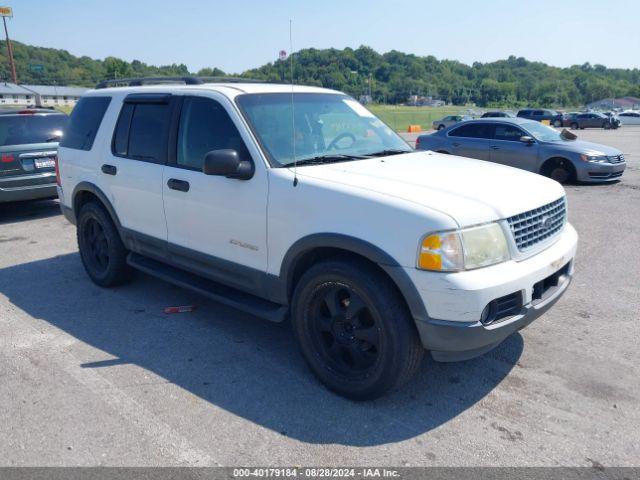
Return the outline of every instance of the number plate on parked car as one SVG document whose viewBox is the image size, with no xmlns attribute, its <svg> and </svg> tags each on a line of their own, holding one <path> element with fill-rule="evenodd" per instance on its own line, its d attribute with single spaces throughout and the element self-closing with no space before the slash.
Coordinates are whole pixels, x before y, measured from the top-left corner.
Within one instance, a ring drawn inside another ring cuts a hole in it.
<svg viewBox="0 0 640 480">
<path fill-rule="evenodd" d="M 38 158 L 40 159 L 35 159 L 34 162 L 36 168 L 51 168 L 55 167 L 55 162 L 53 159 L 45 158 Z"/>
</svg>

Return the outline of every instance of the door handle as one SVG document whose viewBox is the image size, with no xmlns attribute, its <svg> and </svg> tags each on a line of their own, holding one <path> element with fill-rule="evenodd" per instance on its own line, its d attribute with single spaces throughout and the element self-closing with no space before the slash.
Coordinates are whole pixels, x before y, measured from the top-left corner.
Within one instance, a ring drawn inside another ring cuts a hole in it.
<svg viewBox="0 0 640 480">
<path fill-rule="evenodd" d="M 117 173 L 117 167 L 112 165 L 104 164 L 101 167 L 101 171 L 105 174 L 112 175 L 116 175 Z"/>
<path fill-rule="evenodd" d="M 190 186 L 189 182 L 182 180 L 172 178 L 167 181 L 167 185 L 170 189 L 184 192 L 188 192 L 190 187 Z"/>
<path fill-rule="evenodd" d="M 501 148 L 497 146 L 491 146 L 490 148 L 494 150 L 498 150 Z"/>
</svg>

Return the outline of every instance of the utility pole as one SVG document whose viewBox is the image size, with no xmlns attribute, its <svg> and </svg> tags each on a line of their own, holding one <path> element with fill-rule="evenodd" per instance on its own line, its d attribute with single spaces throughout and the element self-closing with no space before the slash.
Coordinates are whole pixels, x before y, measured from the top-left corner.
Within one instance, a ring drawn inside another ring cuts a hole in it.
<svg viewBox="0 0 640 480">
<path fill-rule="evenodd" d="M 13 83 L 17 84 L 18 83 L 13 53 L 11 42 L 9 37 L 8 32 L 6 21 L 6 16 L 12 17 L 12 9 L 9 7 L 0 7 L 0 15 L 2 16 L 6 38 L 8 53 L 9 61 Z"/>
</svg>

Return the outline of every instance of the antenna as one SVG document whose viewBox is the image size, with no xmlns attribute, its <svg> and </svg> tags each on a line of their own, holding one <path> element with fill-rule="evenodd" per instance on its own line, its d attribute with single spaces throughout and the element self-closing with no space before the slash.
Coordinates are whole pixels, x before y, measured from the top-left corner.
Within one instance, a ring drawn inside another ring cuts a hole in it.
<svg viewBox="0 0 640 480">
<path fill-rule="evenodd" d="M 297 172 L 297 161 L 295 143 L 296 142 L 295 125 L 294 93 L 293 63 L 293 53 L 292 30 L 292 20 L 290 19 L 289 31 L 290 49 L 289 57 L 290 61 L 290 72 L 291 94 L 291 103 L 292 125 L 292 151 L 294 159 L 294 177 L 293 186 L 296 187 L 298 183 Z"/>
</svg>

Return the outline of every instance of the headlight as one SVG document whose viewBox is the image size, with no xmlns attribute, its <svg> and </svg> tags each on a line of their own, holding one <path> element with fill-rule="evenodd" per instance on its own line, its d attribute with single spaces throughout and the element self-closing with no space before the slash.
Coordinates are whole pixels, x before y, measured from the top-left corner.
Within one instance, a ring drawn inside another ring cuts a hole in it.
<svg viewBox="0 0 640 480">
<path fill-rule="evenodd" d="M 420 269 L 436 271 L 456 271 L 473 269 L 491 265 L 505 261 L 510 258 L 507 243 L 502 228 L 496 222 L 486 225 L 453 231 L 430 234 L 423 239 L 420 246 L 417 265 Z"/>
<path fill-rule="evenodd" d="M 605 155 L 590 155 L 582 154 L 581 157 L 582 160 L 594 163 L 606 163 L 609 161 L 607 156 Z"/>
</svg>

